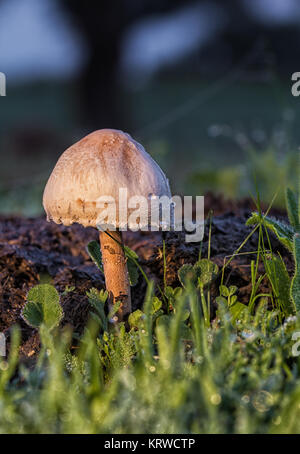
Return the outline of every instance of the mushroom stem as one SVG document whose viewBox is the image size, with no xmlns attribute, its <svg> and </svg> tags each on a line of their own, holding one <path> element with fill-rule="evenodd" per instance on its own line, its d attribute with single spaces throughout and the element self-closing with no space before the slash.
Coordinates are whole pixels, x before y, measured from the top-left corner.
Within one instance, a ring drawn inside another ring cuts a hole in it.
<svg viewBox="0 0 300 454">
<path fill-rule="evenodd" d="M 99 236 L 101 248 L 105 279 L 106 288 L 109 294 L 109 302 L 114 304 L 118 301 L 121 301 L 121 305 L 117 315 L 120 321 L 131 312 L 131 302 L 130 285 L 125 255 L 123 247 L 122 234 L 119 230 L 106 232 L 100 232 Z"/>
</svg>

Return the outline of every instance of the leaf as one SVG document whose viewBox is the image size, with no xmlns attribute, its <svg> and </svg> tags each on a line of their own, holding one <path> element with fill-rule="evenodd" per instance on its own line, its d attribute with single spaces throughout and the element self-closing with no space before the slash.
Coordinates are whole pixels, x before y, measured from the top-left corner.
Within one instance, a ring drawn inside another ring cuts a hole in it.
<svg viewBox="0 0 300 454">
<path fill-rule="evenodd" d="M 22 316 L 27 323 L 34 328 L 40 328 L 42 324 L 50 331 L 57 326 L 58 326 L 63 316 L 63 311 L 59 299 L 59 294 L 53 285 L 47 284 L 41 284 L 32 288 L 27 295 L 27 302 L 22 312 Z"/>
<path fill-rule="evenodd" d="M 218 267 L 215 263 L 208 259 L 201 259 L 200 261 L 196 262 L 195 266 L 194 264 L 194 269 L 198 277 L 198 282 L 203 288 L 208 286 L 214 279 L 216 279 L 218 272 Z"/>
<path fill-rule="evenodd" d="M 247 306 L 237 301 L 235 295 L 234 296 L 234 301 L 232 304 L 232 297 L 229 306 L 228 305 L 228 300 L 227 300 L 222 296 L 216 298 L 216 301 L 219 306 L 227 307 L 231 315 L 231 320 L 233 324 L 242 317 L 245 312 L 249 312 L 249 310 Z"/>
<path fill-rule="evenodd" d="M 107 318 L 110 320 L 113 319 L 113 318 L 115 315 L 119 310 L 122 304 L 122 302 L 120 301 L 116 301 L 111 308 Z"/>
<path fill-rule="evenodd" d="M 182 292 L 183 294 L 183 289 L 180 287 L 176 287 L 174 290 L 174 295 L 176 298 L 181 296 Z"/>
<path fill-rule="evenodd" d="M 178 276 L 181 283 L 183 287 L 185 286 L 188 281 L 191 281 L 195 286 L 197 282 L 197 276 L 195 271 L 192 265 L 190 264 L 185 264 L 181 266 L 181 267 L 178 271 Z"/>
<path fill-rule="evenodd" d="M 230 298 L 230 300 L 229 307 L 233 306 L 237 301 L 238 298 L 237 295 L 232 295 Z"/>
<path fill-rule="evenodd" d="M 124 252 L 127 259 L 127 266 L 130 284 L 131 286 L 135 286 L 138 281 L 138 275 L 139 277 L 138 269 L 134 261 L 138 259 L 138 255 L 132 250 L 128 246 L 124 246 Z M 87 251 L 93 261 L 100 270 L 104 275 L 104 271 L 102 261 L 102 256 L 100 246 L 98 242 L 94 240 L 89 243 L 87 247 Z"/>
<path fill-rule="evenodd" d="M 265 261 L 265 266 L 268 278 L 271 284 L 274 295 L 286 315 L 291 315 L 295 313 L 295 306 L 290 295 L 290 291 L 291 281 L 284 262 L 281 256 L 274 256 L 272 255 L 269 259 Z"/>
<path fill-rule="evenodd" d="M 298 199 L 296 193 L 294 193 L 289 187 L 286 192 L 286 202 L 287 212 L 290 223 L 294 229 L 295 231 L 299 231 L 300 227 L 299 210 Z"/>
<path fill-rule="evenodd" d="M 180 319 L 180 320 L 184 322 L 185 321 L 189 318 L 190 314 L 190 311 L 188 309 L 184 309 L 182 313 L 182 315 Z"/>
<path fill-rule="evenodd" d="M 218 266 L 209 259 L 202 259 L 198 261 L 193 265 L 189 264 L 184 265 L 178 270 L 178 275 L 179 279 L 184 287 L 189 280 L 192 284 L 197 285 L 197 282 L 200 287 L 206 287 L 217 277 L 218 271 Z"/>
<path fill-rule="evenodd" d="M 216 303 L 219 305 L 226 307 L 228 307 L 228 303 L 227 299 L 224 299 L 226 298 L 222 296 L 218 296 L 217 298 L 216 296 Z"/>
<path fill-rule="evenodd" d="M 295 262 L 295 271 L 294 275 L 292 279 L 291 288 L 291 296 L 296 308 L 297 312 L 299 312 L 300 308 L 300 234 L 296 233 L 294 237 L 293 246 L 293 250 Z"/>
<path fill-rule="evenodd" d="M 235 322 L 243 317 L 243 313 L 248 312 L 248 307 L 245 305 L 239 302 L 236 302 L 236 303 L 230 306 L 229 309 L 230 312 L 232 316 L 232 322 Z"/>
<path fill-rule="evenodd" d="M 246 225 L 251 226 L 249 225 L 254 225 L 264 223 L 266 227 L 272 231 L 276 235 L 279 240 L 288 250 L 292 252 L 293 248 L 292 243 L 293 245 L 293 238 L 294 232 L 291 226 L 288 225 L 281 221 L 272 218 L 267 216 L 261 218 L 258 213 L 253 213 L 251 217 L 247 220 Z"/>
<path fill-rule="evenodd" d="M 138 268 L 136 264 L 136 262 L 139 258 L 137 254 L 132 249 L 127 246 L 124 246 L 124 252 L 127 259 L 127 266 L 129 277 L 130 284 L 131 286 L 135 286 L 137 284 L 139 275 Z"/>
<path fill-rule="evenodd" d="M 168 330 L 170 326 L 171 321 L 171 317 L 167 315 L 163 314 L 165 315 L 162 315 L 156 319 L 156 326 L 162 326 L 162 327 L 167 329 Z"/>
<path fill-rule="evenodd" d="M 127 246 L 124 246 L 124 252 L 126 257 L 129 258 L 137 260 L 139 259 L 138 255 L 133 250 Z"/>
<path fill-rule="evenodd" d="M 104 307 L 108 297 L 108 292 L 103 290 L 97 290 L 96 288 L 92 288 L 86 293 L 90 304 L 93 307 L 97 314 L 101 322 L 101 326 L 105 331 L 107 328 L 107 319 L 105 313 Z"/>
<path fill-rule="evenodd" d="M 174 290 L 172 287 L 168 286 L 165 289 L 164 293 L 168 301 L 170 309 L 171 308 L 176 305 L 176 300 L 181 294 L 183 290 L 181 287 L 176 287 Z"/>
<path fill-rule="evenodd" d="M 96 241 L 95 240 L 88 243 L 87 248 L 86 248 L 89 255 L 95 264 L 101 271 L 103 274 L 104 272 L 104 271 L 102 263 L 102 256 L 100 248 L 100 244 Z"/>
<path fill-rule="evenodd" d="M 174 289 L 172 287 L 168 286 L 167 285 L 164 292 L 167 299 L 172 299 L 170 300 L 174 299 L 175 295 L 174 294 Z"/>
<path fill-rule="evenodd" d="M 64 296 L 68 294 L 69 293 L 73 292 L 75 290 L 75 286 L 68 286 L 68 284 L 65 288 L 64 292 L 61 294 Z"/>
<path fill-rule="evenodd" d="M 128 321 L 131 328 L 138 328 L 141 321 L 144 317 L 144 313 L 139 309 L 130 314 L 128 318 Z"/>
<path fill-rule="evenodd" d="M 193 339 L 193 333 L 192 331 L 186 324 L 182 323 L 180 329 L 181 334 L 181 338 L 186 341 L 192 341 Z"/>
<path fill-rule="evenodd" d="M 237 286 L 230 286 L 229 289 L 229 296 L 232 296 L 237 292 L 238 288 Z"/>
<path fill-rule="evenodd" d="M 135 286 L 137 284 L 139 275 L 138 269 L 135 263 L 129 258 L 127 261 L 127 266 L 129 278 L 130 284 L 131 286 Z"/>
<path fill-rule="evenodd" d="M 160 309 L 162 305 L 162 301 L 157 297 L 153 297 L 152 302 L 152 311 L 151 313 L 153 314 L 160 310 Z"/>
<path fill-rule="evenodd" d="M 219 292 L 221 296 L 228 298 L 229 296 L 229 290 L 225 285 L 221 285 L 219 288 Z"/>
</svg>

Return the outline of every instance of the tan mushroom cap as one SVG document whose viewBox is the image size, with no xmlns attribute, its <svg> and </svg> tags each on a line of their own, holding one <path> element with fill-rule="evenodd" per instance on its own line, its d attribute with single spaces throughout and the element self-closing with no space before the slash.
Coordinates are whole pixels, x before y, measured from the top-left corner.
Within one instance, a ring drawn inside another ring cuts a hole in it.
<svg viewBox="0 0 300 454">
<path fill-rule="evenodd" d="M 43 197 L 43 203 L 48 219 L 60 224 L 68 225 L 77 222 L 85 226 L 97 227 L 97 219 L 100 211 L 96 201 L 102 196 L 112 196 L 116 202 L 118 214 L 119 188 L 127 188 L 128 198 L 141 195 L 145 197 L 155 196 L 160 197 L 164 195 L 171 197 L 168 180 L 158 165 L 145 150 L 142 145 L 132 139 L 130 135 L 121 131 L 110 129 L 103 129 L 91 133 L 67 149 L 60 157 L 46 184 Z M 120 228 L 118 217 L 115 227 Z"/>
</svg>

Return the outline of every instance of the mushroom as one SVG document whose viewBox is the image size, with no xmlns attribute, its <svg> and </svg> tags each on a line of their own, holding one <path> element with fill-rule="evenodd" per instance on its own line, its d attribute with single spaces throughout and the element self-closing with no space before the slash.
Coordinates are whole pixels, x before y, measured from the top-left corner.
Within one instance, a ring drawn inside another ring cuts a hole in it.
<svg viewBox="0 0 300 454">
<path fill-rule="evenodd" d="M 69 225 L 76 222 L 84 226 L 97 227 L 100 231 L 99 235 L 105 279 L 106 288 L 109 294 L 109 301 L 114 304 L 119 300 L 121 304 L 118 314 L 120 320 L 131 312 L 131 306 L 130 285 L 121 231 L 131 227 L 130 222 L 124 223 L 117 215 L 115 221 L 103 222 L 99 226 L 99 216 L 101 212 L 98 201 L 102 197 L 112 198 L 119 207 L 119 189 L 126 188 L 128 200 L 133 196 L 142 196 L 148 199 L 152 197 L 171 196 L 168 180 L 158 165 L 145 150 L 142 145 L 133 140 L 130 135 L 121 131 L 110 129 L 103 129 L 91 133 L 67 149 L 60 157 L 46 184 L 43 197 L 43 205 L 47 215 L 47 220 L 60 224 Z M 147 218 L 146 225 L 139 225 L 139 228 L 147 229 L 150 225 L 150 218 Z M 129 214 L 126 200 L 125 215 Z"/>
</svg>

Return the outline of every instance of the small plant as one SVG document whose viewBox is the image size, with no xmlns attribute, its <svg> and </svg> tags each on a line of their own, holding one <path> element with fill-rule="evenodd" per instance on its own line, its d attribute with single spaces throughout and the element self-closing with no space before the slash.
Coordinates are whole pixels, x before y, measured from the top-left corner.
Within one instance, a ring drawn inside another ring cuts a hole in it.
<svg viewBox="0 0 300 454">
<path fill-rule="evenodd" d="M 212 283 L 218 275 L 218 266 L 213 262 L 209 259 L 204 258 L 199 260 L 193 265 L 189 264 L 185 264 L 179 269 L 178 274 L 179 279 L 183 287 L 185 287 L 191 284 L 199 290 L 201 298 L 201 303 L 206 326 L 210 326 L 210 299 L 209 288 Z"/>
<path fill-rule="evenodd" d="M 28 292 L 26 304 L 23 309 L 22 315 L 25 321 L 31 326 L 38 329 L 43 325 L 49 332 L 58 326 L 63 317 L 63 311 L 60 302 L 59 294 L 53 285 L 47 284 L 41 284 L 34 287 Z"/>
<path fill-rule="evenodd" d="M 236 293 L 238 289 L 236 286 L 230 286 L 229 288 L 222 284 L 219 289 L 220 296 L 216 298 L 217 305 L 224 304 L 226 307 L 226 302 L 229 310 L 232 316 L 232 322 L 234 323 L 242 317 L 245 312 L 250 312 L 247 306 L 239 302 Z"/>
<path fill-rule="evenodd" d="M 281 243 L 292 253 L 295 264 L 295 270 L 289 286 L 289 298 L 284 297 L 287 286 L 287 272 L 284 263 L 280 257 L 272 257 L 273 271 L 273 275 L 271 279 L 274 288 L 277 278 L 278 290 L 281 289 L 281 301 L 285 300 L 285 306 L 292 312 L 300 310 L 300 199 L 298 195 L 288 188 L 286 194 L 286 204 L 287 212 L 290 224 L 275 219 L 261 213 L 253 213 L 251 217 L 247 220 L 247 225 L 258 225 L 266 230 L 268 229 L 273 232 Z M 267 266 L 271 275 L 271 268 Z"/>
</svg>

